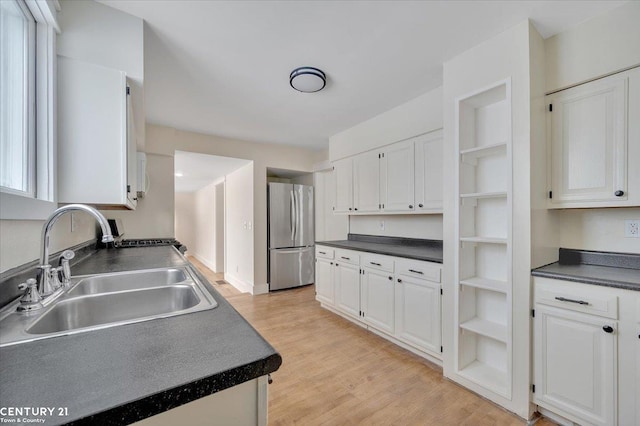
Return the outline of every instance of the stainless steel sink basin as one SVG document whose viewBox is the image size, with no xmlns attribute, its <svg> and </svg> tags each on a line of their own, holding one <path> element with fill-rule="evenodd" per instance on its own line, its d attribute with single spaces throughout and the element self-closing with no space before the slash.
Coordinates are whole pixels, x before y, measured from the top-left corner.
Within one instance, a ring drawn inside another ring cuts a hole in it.
<svg viewBox="0 0 640 426">
<path fill-rule="evenodd" d="M 34 334 L 45 334 L 94 326 L 182 311 L 194 307 L 199 303 L 200 299 L 191 287 L 175 285 L 170 287 L 163 287 L 106 294 L 89 297 L 74 298 L 59 302 L 39 318 L 34 324 L 27 328 L 27 333 Z"/>
<path fill-rule="evenodd" d="M 201 281 L 191 272 L 189 267 L 180 267 L 96 275 L 73 278 L 71 287 L 49 305 L 41 310 L 28 313 L 16 311 L 17 302 L 0 310 L 0 347 L 20 343 L 64 335 L 93 331 L 100 329 L 196 312 L 215 308 L 217 303 Z"/>
<path fill-rule="evenodd" d="M 144 271 L 140 271 L 122 274 L 109 274 L 93 276 L 83 278 L 73 287 L 67 292 L 71 296 L 88 295 L 138 289 L 176 284 L 188 280 L 184 270 L 172 268 L 163 269 Z"/>
</svg>

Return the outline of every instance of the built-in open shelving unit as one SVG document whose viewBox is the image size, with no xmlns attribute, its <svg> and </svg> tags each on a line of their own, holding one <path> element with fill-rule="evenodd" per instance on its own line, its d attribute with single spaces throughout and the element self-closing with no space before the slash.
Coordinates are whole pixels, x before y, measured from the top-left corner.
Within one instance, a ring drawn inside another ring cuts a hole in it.
<svg viewBox="0 0 640 426">
<path fill-rule="evenodd" d="M 457 135 L 456 148 L 459 153 L 456 218 L 457 223 L 455 261 L 457 341 L 455 347 L 456 373 L 463 378 L 505 398 L 511 398 L 512 332 L 511 316 L 512 306 L 512 257 L 511 244 L 512 203 L 511 120 L 510 81 L 503 81 L 495 85 L 456 100 Z"/>
</svg>

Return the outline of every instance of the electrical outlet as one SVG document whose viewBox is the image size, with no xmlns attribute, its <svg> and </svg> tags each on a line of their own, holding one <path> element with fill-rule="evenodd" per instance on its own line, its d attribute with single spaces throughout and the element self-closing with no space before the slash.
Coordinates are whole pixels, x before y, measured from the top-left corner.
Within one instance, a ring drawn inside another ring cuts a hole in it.
<svg viewBox="0 0 640 426">
<path fill-rule="evenodd" d="M 385 230 L 385 221 L 381 220 L 380 222 L 379 220 L 379 229 L 383 231 Z"/>
<path fill-rule="evenodd" d="M 625 220 L 625 237 L 628 238 L 640 238 L 640 220 Z"/>
<path fill-rule="evenodd" d="M 245 229 L 246 231 L 247 227 L 247 223 L 245 220 L 243 223 L 243 229 Z"/>
</svg>

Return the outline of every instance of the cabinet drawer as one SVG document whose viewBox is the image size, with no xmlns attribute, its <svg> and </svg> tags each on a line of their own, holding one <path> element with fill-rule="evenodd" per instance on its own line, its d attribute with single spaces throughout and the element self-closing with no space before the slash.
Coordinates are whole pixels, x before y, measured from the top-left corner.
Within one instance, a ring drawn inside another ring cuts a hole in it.
<svg viewBox="0 0 640 426">
<path fill-rule="evenodd" d="M 324 246 L 316 246 L 315 253 L 317 258 L 321 258 L 332 259 L 334 258 L 334 250 L 335 249 Z"/>
<path fill-rule="evenodd" d="M 334 259 L 338 262 L 346 263 L 355 265 L 359 265 L 360 261 L 360 257 L 358 253 L 353 251 L 340 249 L 336 249 L 334 253 Z"/>
<path fill-rule="evenodd" d="M 611 293 L 611 290 L 606 287 L 599 287 L 591 285 L 537 277 L 534 279 L 535 287 L 535 303 L 540 304 L 558 307 L 564 309 L 600 316 L 613 319 L 618 319 L 618 296 Z"/>
<path fill-rule="evenodd" d="M 441 265 L 432 263 L 412 260 L 403 260 L 396 260 L 396 273 L 405 275 L 421 279 L 425 279 L 434 282 L 441 283 Z"/>
<path fill-rule="evenodd" d="M 386 256 L 382 255 L 368 254 L 361 254 L 361 266 L 393 273 L 394 269 L 394 262 L 393 258 Z"/>
</svg>

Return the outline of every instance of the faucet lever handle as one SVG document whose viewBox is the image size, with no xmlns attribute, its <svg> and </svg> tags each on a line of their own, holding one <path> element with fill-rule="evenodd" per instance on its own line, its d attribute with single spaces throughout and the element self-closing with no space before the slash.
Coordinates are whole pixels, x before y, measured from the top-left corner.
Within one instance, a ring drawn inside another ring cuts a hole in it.
<svg viewBox="0 0 640 426">
<path fill-rule="evenodd" d="M 41 302 L 42 299 L 37 289 L 37 280 L 30 278 L 24 283 L 19 284 L 18 287 L 21 290 L 26 290 L 24 294 L 20 299 L 20 304 L 17 309 L 19 311 L 29 311 L 41 308 L 43 306 Z"/>
</svg>

